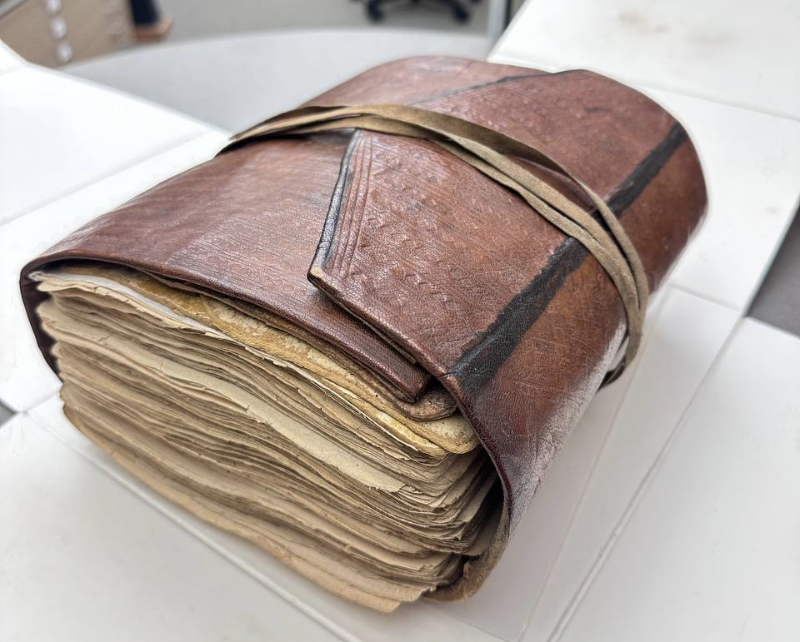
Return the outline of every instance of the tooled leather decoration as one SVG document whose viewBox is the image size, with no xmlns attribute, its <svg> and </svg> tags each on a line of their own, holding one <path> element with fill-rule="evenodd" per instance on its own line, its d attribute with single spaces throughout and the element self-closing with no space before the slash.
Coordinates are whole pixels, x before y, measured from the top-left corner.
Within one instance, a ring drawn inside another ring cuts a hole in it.
<svg viewBox="0 0 800 642">
<path fill-rule="evenodd" d="M 207 287 L 256 304 L 345 351 L 406 399 L 417 399 L 443 385 L 471 423 L 498 470 L 504 493 L 504 516 L 490 551 L 467 566 L 459 583 L 433 594 L 446 600 L 473 593 L 496 562 L 559 447 L 610 370 L 627 333 L 637 338 L 648 292 L 657 288 L 704 214 L 707 194 L 696 153 L 682 126 L 650 99 L 610 79 L 585 71 L 550 73 L 450 58 L 416 58 L 385 64 L 332 89 L 290 116 L 331 114 L 334 107 L 354 105 L 355 132 L 267 138 L 243 140 L 210 162 L 169 181 L 79 230 L 25 268 L 21 284 L 29 316 L 45 355 L 51 347 L 33 312 L 43 296 L 24 275 L 46 263 L 73 258 L 111 261 Z M 490 166 L 494 176 L 462 154 L 464 146 L 437 136 L 419 136 L 363 119 L 374 105 L 413 106 L 444 117 L 436 123 L 471 123 L 518 145 L 499 148 L 508 164 Z M 504 179 L 517 168 L 546 196 L 557 216 L 568 214 L 613 260 L 604 267 L 588 245 L 541 216 Z M 525 149 L 540 154 L 530 162 L 515 153 Z M 622 274 L 620 284 L 611 280 L 609 268 Z M 292 127 L 320 126 L 318 120 Z M 268 125 L 260 134 L 279 132 Z"/>
</svg>

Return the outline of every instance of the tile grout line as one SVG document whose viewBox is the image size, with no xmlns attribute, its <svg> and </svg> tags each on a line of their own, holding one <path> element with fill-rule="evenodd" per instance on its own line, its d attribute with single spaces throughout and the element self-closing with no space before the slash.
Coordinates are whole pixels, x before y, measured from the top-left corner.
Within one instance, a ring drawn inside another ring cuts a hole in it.
<svg viewBox="0 0 800 642">
<path fill-rule="evenodd" d="M 559 619 L 556 626 L 547 638 L 548 642 L 557 642 L 561 639 L 600 572 L 612 554 L 628 523 L 635 513 L 642 499 L 646 494 L 661 465 L 668 454 L 675 439 L 684 425 L 700 393 L 705 387 L 710 376 L 716 372 L 722 358 L 727 352 L 732 341 L 744 321 L 744 317 L 740 315 L 697 387 L 685 409 L 639 485 L 634 495 L 621 516 L 595 562 Z"/>
<path fill-rule="evenodd" d="M 718 298 L 698 291 L 678 283 L 670 283 L 669 286 L 686 294 L 703 300 L 723 308 L 730 310 L 740 316 L 745 316 L 746 305 L 741 307 Z"/>
</svg>

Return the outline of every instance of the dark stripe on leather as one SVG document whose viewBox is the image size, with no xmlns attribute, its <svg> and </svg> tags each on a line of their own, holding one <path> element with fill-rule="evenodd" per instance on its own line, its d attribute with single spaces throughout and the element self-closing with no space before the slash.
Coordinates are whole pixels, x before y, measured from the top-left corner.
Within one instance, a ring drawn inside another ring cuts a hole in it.
<svg viewBox="0 0 800 642">
<path fill-rule="evenodd" d="M 449 371 L 459 379 L 465 395 L 475 394 L 488 382 L 511 354 L 530 328 L 542 314 L 570 274 L 579 268 L 590 254 L 575 238 L 569 237 L 562 242 L 536 277 L 506 305 L 486 332 L 479 334 L 475 343 L 465 351 Z M 674 153 L 687 138 L 686 132 L 677 122 L 665 137 L 613 191 L 607 202 L 616 216 L 620 217 L 657 175 Z"/>
</svg>

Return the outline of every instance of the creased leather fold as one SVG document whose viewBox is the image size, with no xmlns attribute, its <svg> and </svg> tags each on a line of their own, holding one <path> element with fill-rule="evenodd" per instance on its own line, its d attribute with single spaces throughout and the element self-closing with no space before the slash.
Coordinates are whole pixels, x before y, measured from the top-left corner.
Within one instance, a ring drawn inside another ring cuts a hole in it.
<svg viewBox="0 0 800 642">
<path fill-rule="evenodd" d="M 616 289 L 596 260 L 574 239 L 565 237 L 516 195 L 429 141 L 360 130 L 248 142 L 168 181 L 81 228 L 24 268 L 21 279 L 23 298 L 42 352 L 49 357 L 52 341 L 41 328 L 35 309 L 46 297 L 28 277 L 35 270 L 73 260 L 89 260 L 126 266 L 253 306 L 305 340 L 335 354 L 345 367 L 357 369 L 426 417 L 445 416 L 459 406 L 498 470 L 503 492 L 503 518 L 488 552 L 465 565 L 461 580 L 432 594 L 450 600 L 474 593 L 496 562 L 559 448 L 600 385 L 625 336 L 625 313 Z M 706 206 L 705 185 L 696 153 L 682 126 L 652 100 L 620 83 L 584 70 L 555 73 L 449 58 L 429 57 L 403 60 L 377 67 L 310 101 L 309 105 L 402 103 L 448 114 L 495 130 L 546 152 L 603 197 L 620 221 L 641 258 L 651 291 L 656 290 L 701 220 Z M 591 204 L 570 184 L 543 167 L 519 161 L 529 170 L 592 211 Z"/>
</svg>

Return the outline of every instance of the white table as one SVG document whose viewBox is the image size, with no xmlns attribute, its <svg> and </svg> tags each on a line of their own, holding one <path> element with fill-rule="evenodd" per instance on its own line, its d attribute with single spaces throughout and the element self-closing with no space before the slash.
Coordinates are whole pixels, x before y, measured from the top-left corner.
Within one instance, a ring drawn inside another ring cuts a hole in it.
<svg viewBox="0 0 800 642">
<path fill-rule="evenodd" d="M 67 73 L 146 98 L 232 131 L 239 131 L 280 112 L 291 109 L 324 91 L 378 64 L 412 55 L 447 55 L 484 59 L 490 48 L 490 39 L 482 35 L 410 29 L 355 29 L 299 30 L 228 35 L 196 41 L 180 41 L 147 48 L 139 48 L 77 63 L 66 68 Z M 286 52 L 291 52 L 290 63 Z"/>
<path fill-rule="evenodd" d="M 669 85 L 669 78 L 644 88 L 686 123 L 705 163 L 711 199 L 709 219 L 652 305 L 643 353 L 623 380 L 598 396 L 560 454 L 497 570 L 474 600 L 454 605 L 415 604 L 387 617 L 346 603 L 304 580 L 252 546 L 211 527 L 169 504 L 125 473 L 69 425 L 60 413 L 56 382 L 39 357 L 19 304 L 16 283 L 20 265 L 76 226 L 155 183 L 212 155 L 225 139 L 221 132 L 153 105 L 28 66 L 0 48 L 0 128 L 13 112 L 29 148 L 20 164 L 0 144 L 0 164 L 11 196 L 0 202 L 0 400 L 21 413 L 0 430 L 0 639 L 253 639 L 454 640 L 721 639 L 796 639 L 800 632 L 797 610 L 788 609 L 800 600 L 796 551 L 800 489 L 799 409 L 793 396 L 800 373 L 800 340 L 742 317 L 791 219 L 800 186 L 800 122 L 655 87 Z M 492 56 L 507 60 L 503 43 L 541 38 L 531 0 Z M 39 155 L 57 180 L 33 183 L 31 168 Z M 20 93 L 3 91 L 24 83 L 33 109 L 19 109 Z M 43 137 L 30 125 L 41 113 L 53 116 Z M 87 162 L 71 163 L 70 145 L 81 141 Z M 732 133 L 747 155 L 731 153 Z M 528 56 L 514 61 L 535 66 L 547 63 Z"/>
<path fill-rule="evenodd" d="M 761 0 L 755 3 L 736 0 L 672 0 L 661 2 L 650 0 L 527 0 L 495 48 L 492 57 L 496 61 L 558 69 L 583 68 L 594 70 L 636 85 L 670 90 L 800 120 L 800 53 L 797 46 L 800 21 L 800 4 L 793 0 Z"/>
</svg>

